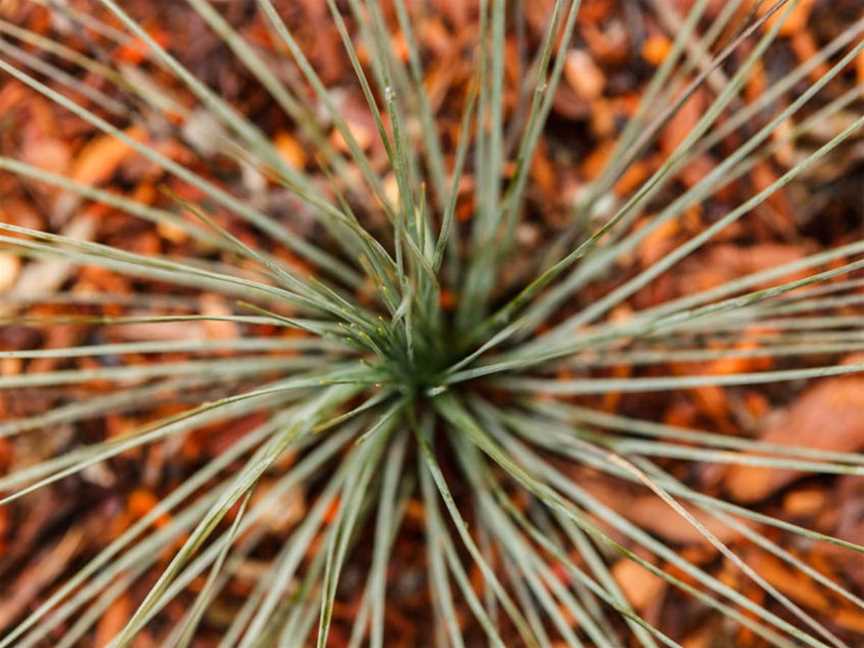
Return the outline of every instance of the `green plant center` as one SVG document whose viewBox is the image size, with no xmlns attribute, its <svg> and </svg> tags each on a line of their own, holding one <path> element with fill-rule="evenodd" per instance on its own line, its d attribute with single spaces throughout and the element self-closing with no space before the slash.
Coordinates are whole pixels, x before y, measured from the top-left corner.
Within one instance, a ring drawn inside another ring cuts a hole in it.
<svg viewBox="0 0 864 648">
<path fill-rule="evenodd" d="M 377 354 L 380 367 L 394 387 L 413 398 L 421 398 L 430 392 L 442 388 L 448 368 L 452 367 L 460 358 L 460 345 L 456 339 L 443 331 L 433 337 L 416 335 L 420 331 L 414 331 L 415 336 L 407 339 L 403 339 L 382 353 Z"/>
<path fill-rule="evenodd" d="M 406 357 L 399 360 L 393 359 L 388 359 L 388 368 L 397 387 L 404 392 L 410 394 L 416 398 L 420 398 L 431 390 L 441 387 L 444 381 L 445 371 L 452 362 L 442 357 L 437 357 L 427 354 L 422 354 L 412 357 Z"/>
</svg>

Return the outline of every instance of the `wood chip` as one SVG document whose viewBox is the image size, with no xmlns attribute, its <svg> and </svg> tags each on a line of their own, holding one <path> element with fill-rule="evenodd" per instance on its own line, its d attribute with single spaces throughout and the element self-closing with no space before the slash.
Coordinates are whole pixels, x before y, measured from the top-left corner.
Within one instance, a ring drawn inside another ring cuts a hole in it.
<svg viewBox="0 0 864 648">
<path fill-rule="evenodd" d="M 2 253 L 0 256 L 0 293 L 5 292 L 11 288 L 15 283 L 18 276 L 21 265 L 20 259 L 17 255 Z"/>
<path fill-rule="evenodd" d="M 596 99 L 602 95 L 605 85 L 605 77 L 588 53 L 583 50 L 574 49 L 567 53 L 564 70 L 565 78 L 574 91 L 582 98 L 590 101 Z"/>
<path fill-rule="evenodd" d="M 626 558 L 622 558 L 612 568 L 612 574 L 622 591 L 625 597 L 636 610 L 643 610 L 660 596 L 666 585 L 665 581 L 641 565 Z"/>
<path fill-rule="evenodd" d="M 88 185 L 103 183 L 113 175 L 119 166 L 133 151 L 132 147 L 120 140 L 110 135 L 104 135 L 98 137 L 86 145 L 72 162 L 70 175 L 73 180 Z M 125 135 L 138 142 L 145 140 L 146 133 L 139 125 L 128 128 Z"/>
</svg>

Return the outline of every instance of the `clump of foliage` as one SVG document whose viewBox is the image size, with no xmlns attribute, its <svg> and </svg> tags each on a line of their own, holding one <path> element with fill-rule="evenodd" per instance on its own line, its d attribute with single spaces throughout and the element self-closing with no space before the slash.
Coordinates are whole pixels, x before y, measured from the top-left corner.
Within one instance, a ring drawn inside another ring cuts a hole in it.
<svg viewBox="0 0 864 648">
<path fill-rule="evenodd" d="M 269 0 L 254 2 L 285 59 L 269 60 L 207 0 L 187 1 L 292 121 L 316 164 L 290 165 L 256 123 L 203 83 L 113 0 L 100 0 L 92 15 L 53 3 L 51 11 L 112 38 L 134 37 L 163 75 L 172 75 L 199 101 L 193 111 L 136 71 L 88 56 L 7 23 L 0 69 L 194 189 L 195 199 L 171 194 L 169 208 L 157 208 L 3 156 L 0 168 L 179 232 L 208 251 L 193 258 L 136 253 L 80 237 L 0 223 L 2 244 L 37 263 L 47 258 L 131 276 L 150 287 L 133 296 L 92 295 L 92 304 L 115 303 L 113 314 L 7 318 L 26 324 L 104 326 L 210 321 L 232 323 L 242 335 L 204 341 L 152 340 L 1 353 L 4 358 L 147 356 L 148 363 L 2 375 L 0 389 L 59 388 L 103 380 L 111 389 L 0 425 L 4 437 L 92 420 L 117 412 L 140 412 L 165 399 L 197 403 L 110 438 L 65 449 L 58 455 L 0 477 L 3 505 L 153 443 L 177 449 L 175 441 L 221 421 L 255 421 L 231 445 L 189 474 L 154 507 L 65 579 L 0 640 L 0 648 L 35 646 L 62 626 L 61 646 L 77 645 L 119 595 L 146 581 L 146 594 L 110 646 L 128 646 L 145 627 L 159 627 L 161 646 L 192 646 L 234 577 L 274 537 L 266 522 L 296 487 L 306 485 L 310 507 L 286 532 L 254 587 L 227 620 L 219 646 L 327 646 L 343 576 L 357 553 L 368 567 L 348 645 L 384 645 L 392 552 L 413 500 L 422 502 L 426 575 L 436 630 L 429 644 L 466 647 L 482 632 L 492 645 L 676 646 L 677 640 L 633 610 L 609 567 L 625 556 L 694 601 L 775 646 L 847 646 L 831 624 L 803 609 L 732 550 L 715 529 L 730 529 L 854 606 L 864 608 L 861 598 L 782 548 L 772 530 L 861 552 L 861 547 L 692 489 L 670 461 L 745 465 L 823 474 L 859 474 L 864 461 L 860 454 L 782 445 L 667 425 L 594 407 L 593 396 L 783 383 L 861 372 L 862 362 L 835 363 L 840 354 L 860 348 L 860 337 L 830 314 L 860 286 L 864 241 L 854 242 L 619 316 L 616 309 L 806 172 L 830 159 L 864 123 L 857 118 L 791 164 L 783 174 L 640 270 L 621 273 L 621 262 L 650 236 L 860 98 L 860 89 L 814 107 L 824 91 L 864 50 L 859 23 L 745 104 L 739 95 L 798 3 L 767 3 L 736 28 L 737 1 L 703 31 L 707 0 L 695 0 L 601 173 L 575 203 L 567 226 L 526 261 L 516 233 L 539 206 L 527 204 L 531 166 L 556 96 L 580 9 L 580 0 L 550 1 L 545 30 L 517 84 L 522 114 L 505 114 L 507 34 L 521 20 L 522 3 L 479 0 L 474 80 L 445 102 L 433 103 L 424 84 L 425 57 L 413 30 L 420 3 L 326 0 L 388 164 L 375 165 L 280 10 Z M 757 603 L 599 499 L 578 477 L 591 472 L 635 484 L 656 496 L 767 596 Z M 129 124 L 164 128 L 204 122 L 205 138 L 219 160 L 291 193 L 294 214 L 278 219 L 252 197 L 236 194 L 128 131 Z M 663 163 L 622 201 L 610 190 L 697 90 L 721 70 L 725 74 L 711 102 Z M 716 374 L 641 372 L 642 367 L 753 356 L 785 359 L 783 369 Z M 695 183 L 669 192 L 679 174 L 703 153 L 720 150 L 721 160 Z M 198 293 L 223 295 L 234 305 L 228 313 L 196 312 Z M 754 325 L 774 328 L 756 348 L 736 348 L 737 334 Z M 185 614 L 168 628 L 157 624 L 173 600 L 185 601 Z M 91 91 L 70 68 L 103 77 L 110 89 Z M 590 285 L 624 276 L 589 303 L 580 298 Z M 38 67 L 22 55 L 27 47 L 46 52 Z M 748 135 L 729 150 L 725 143 L 746 124 Z M 609 365 L 636 368 L 624 377 L 609 377 Z M 470 218 L 456 218 L 468 195 L 473 204 Z M 439 111 L 457 112 L 445 133 Z M 211 387 L 232 392 L 212 399 Z"/>
</svg>

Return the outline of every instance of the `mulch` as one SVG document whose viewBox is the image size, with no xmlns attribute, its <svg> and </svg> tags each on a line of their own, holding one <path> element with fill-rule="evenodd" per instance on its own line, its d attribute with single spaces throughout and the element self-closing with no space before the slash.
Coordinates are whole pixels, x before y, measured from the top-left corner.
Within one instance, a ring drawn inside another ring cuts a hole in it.
<svg viewBox="0 0 864 648">
<path fill-rule="evenodd" d="M 689 0 L 635 3 L 624 0 L 583 0 L 576 38 L 567 57 L 563 81 L 531 171 L 526 216 L 517 233 L 519 251 L 500 284 L 503 298 L 533 270 L 542 243 L 561 235 L 586 184 L 599 175 L 622 128 L 670 46 L 670 27 L 652 7 L 661 4 L 683 13 Z M 190 473 L 260 422 L 250 416 L 194 431 L 176 442 L 130 451 L 0 509 L 0 629 L 9 627 L 40 604 L 54 586 L 148 511 Z M 864 143 L 859 136 L 798 182 L 791 184 L 611 314 L 611 318 L 861 238 L 864 231 Z M 847 451 L 864 450 L 864 379 L 855 377 L 767 387 L 711 387 L 652 395 L 611 394 L 573 400 L 607 411 L 734 435 Z M 295 198 L 254 170 L 242 170 L 220 150 L 207 150 L 206 124 L 187 89 L 149 59 L 141 42 L 78 29 L 30 0 L 2 0 L 0 17 L 96 58 L 132 67 L 168 92 L 187 113 L 157 117 L 92 73 L 83 82 L 120 101 L 126 116 L 107 116 L 127 133 L 264 208 L 302 236 L 319 236 Z M 151 205 L 173 209 L 175 195 L 194 203 L 201 194 L 15 80 L 0 81 L 0 153 Z M 864 545 L 864 482 L 858 477 L 815 477 L 669 461 L 662 464 L 693 487 L 822 532 Z M 288 164 L 311 170 L 316 164 L 291 122 L 221 42 L 186 4 L 127 0 L 122 4 L 182 63 L 271 137 Z M 134 304 L 87 305 L 52 302 L 50 293 L 184 299 L 158 307 L 161 312 L 231 312 L 225 298 L 125 276 L 92 266 L 37 265 L 0 250 L 0 307 L 3 316 L 42 318 L 139 312 Z M 220 260 L 221 256 L 167 225 L 157 226 L 40 183 L 0 172 L 0 220 L 41 230 L 68 233 L 139 253 Z M 670 225 L 652 234 L 607 277 L 591 284 L 560 315 L 574 312 L 647 267 L 784 173 L 805 153 L 816 148 L 862 105 L 858 100 L 822 132 L 784 148 Z M 474 2 L 434 0 L 415 33 L 430 54 L 425 79 L 446 140 L 458 137 L 460 111 L 473 70 L 470 54 L 477 32 Z M 334 87 L 341 113 L 377 168 L 387 168 L 386 156 L 324 3 L 316 0 L 277 3 L 324 82 Z M 102 441 L 239 386 L 178 393 L 168 389 L 147 408 L 0 439 L 0 474 L 29 465 L 83 443 Z M 688 648 L 764 645 L 748 631 L 729 627 L 637 565 L 621 561 L 612 570 L 634 607 Z M 424 514 L 421 502 L 412 500 L 392 558 L 387 646 L 426 646 L 432 621 L 425 579 Z M 860 0 L 803 0 L 742 91 L 740 102 L 749 102 L 864 14 Z M 672 512 L 638 489 L 626 490 L 583 468 L 570 471 L 606 503 L 634 513 L 638 522 L 753 600 L 771 606 L 762 592 Z M 233 323 L 110 326 L 0 324 L 0 350 L 51 348 L 125 340 L 231 338 L 244 334 Z M 786 596 L 829 621 L 856 646 L 864 635 L 864 613 L 737 536 L 728 543 Z M 287 511 L 272 521 L 272 537 L 210 613 L 197 646 L 210 647 L 289 526 L 304 515 L 317 488 L 314 482 L 294 492 Z M 716 91 L 706 84 L 663 129 L 658 140 L 613 186 L 614 199 L 625 198 L 656 170 L 703 113 Z M 525 110 L 523 53 L 537 47 L 551 0 L 523 2 L 524 20 L 508 37 L 505 112 L 510 118 Z M 636 227 L 644 226 L 658 209 L 700 179 L 807 86 L 804 79 L 763 115 L 699 158 L 654 199 Z M 864 562 L 847 552 L 774 531 L 771 537 L 797 557 L 858 593 L 864 592 Z M 91 381 L 68 389 L 0 392 L 0 422 L 42 412 L 82 398 L 114 391 L 111 382 Z M 745 358 L 642 368 L 618 366 L 600 372 L 612 376 L 729 373 L 784 368 L 784 359 Z M 84 646 L 103 646 L 121 628 L 171 555 L 165 555 L 158 565 L 109 608 Z M 154 356 L 131 354 L 107 358 L 0 360 L 0 375 L 153 362 Z M 331 645 L 344 646 L 356 613 L 368 558 L 363 548 L 345 572 Z M 253 2 L 217 3 L 221 12 L 255 46 L 282 57 Z M 216 207 L 211 216 L 237 236 L 313 273 L 315 269 Z M 154 648 L 204 582 L 197 581 L 133 645 Z M 864 80 L 863 56 L 856 67 L 834 80 L 797 121 Z M 464 228 L 473 216 L 472 178 L 467 176 L 456 215 Z M 746 1 L 720 41 L 725 43 L 751 15 Z M 116 25 L 95 2 L 76 1 L 69 4 Z M 734 70 L 752 50 L 745 43 L 722 69 Z M 359 202 L 356 206 L 371 229 L 382 226 L 381 219 Z M 745 331 L 735 345 L 745 348 L 759 343 Z M 706 26 L 725 4 L 717 0 L 706 13 Z M 257 335 L 286 335 L 263 325 L 253 329 Z M 157 359 L 182 362 L 190 354 L 174 353 Z M 73 99 L 93 108 L 92 99 L 72 92 Z M 9 300 L 33 302 L 15 312 Z M 467 625 L 472 616 L 466 607 L 458 611 Z"/>
</svg>

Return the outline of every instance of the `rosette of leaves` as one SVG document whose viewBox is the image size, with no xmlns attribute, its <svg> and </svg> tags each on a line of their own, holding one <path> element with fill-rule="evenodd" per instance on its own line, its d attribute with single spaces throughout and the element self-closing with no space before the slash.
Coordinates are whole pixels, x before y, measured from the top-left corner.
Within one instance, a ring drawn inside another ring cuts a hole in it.
<svg viewBox="0 0 864 648">
<path fill-rule="evenodd" d="M 627 559 L 665 584 L 697 618 L 721 619 L 730 637 L 743 628 L 766 646 L 856 646 L 828 617 L 801 605 L 744 560 L 741 546 L 755 545 L 848 607 L 864 608 L 855 591 L 804 562 L 777 538 L 836 545 L 853 554 L 862 547 L 696 489 L 681 466 L 740 465 L 826 475 L 860 474 L 863 456 L 679 427 L 601 407 L 604 396 L 683 392 L 703 387 L 779 386 L 860 372 L 864 363 L 837 361 L 862 346 L 858 320 L 847 313 L 861 302 L 864 241 L 856 240 L 642 307 L 632 299 L 681 268 L 681 262 L 811 171 L 834 160 L 864 123 L 858 116 L 796 154 L 780 174 L 732 205 L 727 201 L 651 263 L 626 265 L 646 239 L 747 177 L 756 167 L 861 103 L 858 85 L 842 94 L 832 91 L 864 49 L 860 19 L 805 61 L 770 79 L 761 95 L 744 102 L 741 88 L 762 67 L 798 2 L 728 2 L 718 11 L 696 0 L 682 16 L 667 2 L 646 3 L 676 26 L 674 37 L 600 172 L 574 200 L 565 222 L 528 253 L 518 235 L 523 224 L 542 222 L 543 205 L 532 199 L 532 162 L 545 135 L 581 11 L 579 0 L 546 2 L 539 39 L 526 36 L 527 3 L 481 0 L 466 9 L 476 20 L 475 42 L 463 45 L 472 73 L 443 96 L 431 96 L 426 75 L 432 56 L 418 37 L 417 25 L 438 9 L 402 0 L 323 1 L 353 74 L 349 90 L 363 97 L 378 156 L 343 114 L 342 96 L 314 65 L 289 8 L 264 0 L 247 3 L 266 36 L 253 40 L 225 17 L 222 3 L 186 0 L 262 93 L 289 119 L 311 162 L 291 165 L 259 122 L 204 83 L 115 0 L 100 0 L 89 7 L 44 2 L 58 22 L 95 33 L 98 44 L 83 52 L 11 22 L 2 22 L 0 70 L 95 130 L 120 141 L 164 177 L 163 207 L 44 170 L 12 156 L 0 158 L 1 170 L 88 203 L 100 203 L 193 243 L 180 253 L 145 254 L 102 243 L 93 232 L 43 231 L 0 223 L 2 244 L 36 268 L 94 266 L 135 279 L 133 294 L 55 292 L 30 301 L 69 307 L 49 317 L 13 289 L 5 303 L 5 322 L 49 329 L 62 324 L 98 331 L 133 325 L 228 323 L 233 336 L 137 340 L 2 352 L 6 360 L 62 359 L 65 368 L 3 375 L 2 390 L 39 389 L 53 407 L 0 423 L 0 434 L 18 439 L 131 413 L 143 423 L 109 436 L 73 440 L 53 455 L 0 477 L 4 506 L 21 506 L 29 495 L 157 446 L 169 454 L 209 425 L 239 429 L 230 442 L 183 472 L 151 509 L 98 550 L 69 567 L 0 640 L 0 647 L 91 645 L 93 627 L 118 598 L 135 591 L 136 606 L 109 644 L 131 646 L 145 629 L 158 644 L 231 646 L 384 645 L 389 634 L 387 607 L 394 604 L 394 556 L 409 518 L 422 521 L 423 583 L 431 603 L 429 646 L 678 646 L 682 638 L 632 606 L 610 566 Z M 596 494 L 584 475 L 636 488 L 656 498 L 738 577 L 731 583 Z M 658 135 L 697 91 L 712 97 L 661 163 L 623 197 L 612 191 L 619 178 L 654 149 Z M 782 358 L 779 368 L 701 374 L 698 367 L 721 358 Z M 306 494 L 303 516 L 274 530 L 271 520 L 298 487 Z M 197 163 L 156 145 L 160 133 L 176 134 L 201 154 Z M 690 183 L 679 183 L 682 172 L 708 153 L 716 163 Z M 110 56 L 111 46 L 140 50 L 145 63 L 135 68 Z M 334 624 L 334 608 L 342 599 L 355 602 L 351 624 Z M 218 312 L 201 308 L 201 295 L 220 295 L 230 307 Z M 82 366 L 82 358 L 120 358 L 113 364 Z M 291 207 L 281 210 L 266 198 L 276 191 Z M 239 597 L 231 583 L 251 581 Z M 754 329 L 756 344 L 737 344 Z M 524 65 L 511 73 L 513 50 Z"/>
</svg>

